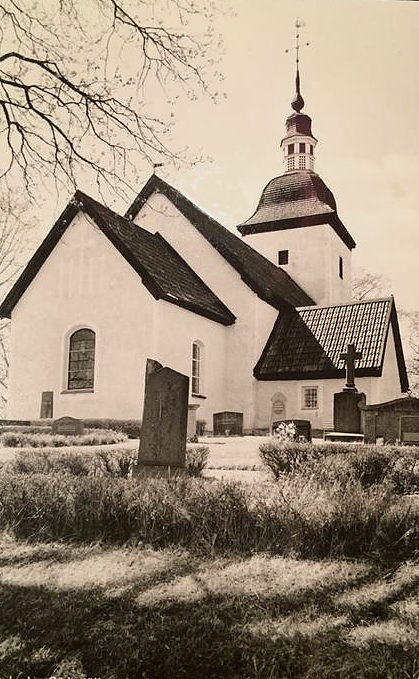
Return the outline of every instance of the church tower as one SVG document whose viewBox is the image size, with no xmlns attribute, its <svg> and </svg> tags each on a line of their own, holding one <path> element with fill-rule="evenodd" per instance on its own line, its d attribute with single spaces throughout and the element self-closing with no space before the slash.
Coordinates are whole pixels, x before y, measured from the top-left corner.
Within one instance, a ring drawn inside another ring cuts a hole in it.
<svg viewBox="0 0 419 679">
<path fill-rule="evenodd" d="M 277 265 L 281 267 L 321 306 L 351 301 L 351 251 L 356 245 L 352 237 L 338 217 L 336 203 L 332 193 L 314 169 L 315 160 L 314 153 L 317 141 L 312 132 L 310 116 L 302 112 L 304 101 L 301 94 L 298 55 L 299 25 L 297 21 L 297 48 L 296 92 L 291 104 L 293 111 L 286 120 L 286 133 L 281 142 L 285 166 L 285 173 L 271 180 L 264 189 L 255 213 L 246 221 L 237 227 L 241 234 L 251 246 Z"/>
</svg>

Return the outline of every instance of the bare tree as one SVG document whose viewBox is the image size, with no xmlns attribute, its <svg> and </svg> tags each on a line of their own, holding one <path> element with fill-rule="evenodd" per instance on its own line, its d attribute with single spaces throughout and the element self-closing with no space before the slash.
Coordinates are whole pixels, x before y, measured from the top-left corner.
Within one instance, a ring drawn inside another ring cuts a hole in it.
<svg viewBox="0 0 419 679">
<path fill-rule="evenodd" d="M 0 147 L 5 149 L 0 155 L 0 176 L 22 176 L 28 190 L 33 190 L 48 172 L 57 180 L 76 182 L 76 170 L 81 166 L 93 170 L 98 178 L 113 186 L 122 180 L 129 187 L 128 166 L 133 169 L 139 158 L 155 163 L 163 158 L 175 160 L 181 157 L 168 141 L 169 125 L 176 99 L 182 94 L 194 99 L 200 91 L 209 93 L 205 76 L 205 64 L 216 74 L 214 61 L 207 58 L 206 49 L 215 46 L 211 20 L 214 12 L 214 0 L 59 0 L 0 0 Z M 156 94 L 156 83 L 160 84 L 160 94 Z"/>
<path fill-rule="evenodd" d="M 0 197 L 0 300 L 15 280 L 25 262 L 27 251 L 31 244 L 31 237 L 34 232 L 34 224 L 27 216 L 28 204 L 25 197 L 12 191 L 5 197 Z M 2 415 L 6 401 L 9 364 L 9 342 L 10 320 L 1 318 L 0 323 L 0 415 Z"/>
<path fill-rule="evenodd" d="M 376 274 L 368 272 L 363 268 L 355 269 L 352 285 L 352 296 L 354 300 L 362 301 L 360 300 L 376 297 L 381 297 L 389 294 L 390 282 L 386 277 L 381 274 Z"/>
</svg>

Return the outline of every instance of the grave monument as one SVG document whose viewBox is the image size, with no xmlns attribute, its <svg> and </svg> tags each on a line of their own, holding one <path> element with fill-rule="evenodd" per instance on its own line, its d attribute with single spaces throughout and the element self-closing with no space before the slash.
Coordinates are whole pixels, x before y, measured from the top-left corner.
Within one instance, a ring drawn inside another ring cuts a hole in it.
<svg viewBox="0 0 419 679">
<path fill-rule="evenodd" d="M 185 463 L 188 411 L 189 381 L 188 377 L 151 359 L 147 359 L 146 367 L 145 396 L 138 459 L 135 472 L 137 476 L 177 474 L 185 470 Z"/>
<path fill-rule="evenodd" d="M 346 353 L 340 353 L 340 359 L 345 361 L 346 365 L 346 384 L 342 391 L 334 394 L 334 431 L 326 433 L 324 437 L 330 440 L 339 440 L 343 441 L 358 440 L 363 440 L 362 433 L 360 405 L 365 404 L 366 398 L 364 393 L 359 393 L 355 385 L 355 361 L 362 359 L 362 353 L 356 351 L 354 344 L 348 343 Z"/>
</svg>

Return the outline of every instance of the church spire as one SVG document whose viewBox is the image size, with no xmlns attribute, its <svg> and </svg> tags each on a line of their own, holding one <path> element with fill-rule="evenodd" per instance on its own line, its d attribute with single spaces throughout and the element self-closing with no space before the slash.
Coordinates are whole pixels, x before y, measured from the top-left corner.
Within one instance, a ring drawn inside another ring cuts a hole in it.
<svg viewBox="0 0 419 679">
<path fill-rule="evenodd" d="M 311 43 L 300 44 L 300 28 L 305 25 L 297 18 L 295 26 L 296 30 L 296 43 L 295 47 L 296 55 L 296 92 L 291 104 L 291 106 L 294 112 L 287 118 L 286 125 L 286 136 L 281 142 L 281 148 L 284 150 L 287 172 L 314 170 L 314 156 L 313 154 L 317 141 L 313 136 L 311 130 L 311 118 L 307 115 L 301 112 L 305 102 L 301 94 L 300 87 L 299 56 L 299 51 L 302 47 L 307 46 Z M 286 49 L 287 54 L 292 50 Z"/>
</svg>

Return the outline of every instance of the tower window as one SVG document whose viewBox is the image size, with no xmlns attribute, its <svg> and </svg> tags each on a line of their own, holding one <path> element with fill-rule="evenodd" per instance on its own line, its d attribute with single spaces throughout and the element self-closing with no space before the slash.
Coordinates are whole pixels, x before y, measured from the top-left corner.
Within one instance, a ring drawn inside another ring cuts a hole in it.
<svg viewBox="0 0 419 679">
<path fill-rule="evenodd" d="M 293 154 L 294 152 L 294 144 L 289 144 L 288 147 L 288 155 Z"/>
<path fill-rule="evenodd" d="M 310 145 L 310 153 L 312 156 L 313 152 L 313 145 Z"/>
<path fill-rule="evenodd" d="M 295 168 L 295 158 L 293 155 L 292 157 L 288 157 L 288 164 L 287 166 L 288 170 L 294 170 Z"/>
<path fill-rule="evenodd" d="M 301 153 L 305 153 L 305 143 L 303 142 L 304 143 L 299 143 L 299 152 Z"/>
<path fill-rule="evenodd" d="M 300 156 L 299 159 L 299 168 L 301 169 L 305 169 L 306 167 L 306 157 L 304 156 Z"/>
<path fill-rule="evenodd" d="M 287 250 L 280 250 L 282 251 L 278 251 L 278 265 L 287 265 L 289 260 L 289 251 Z"/>
<path fill-rule="evenodd" d="M 343 259 L 340 255 L 339 257 L 339 276 L 342 280 L 343 278 Z"/>
</svg>

